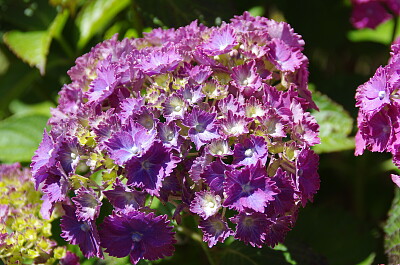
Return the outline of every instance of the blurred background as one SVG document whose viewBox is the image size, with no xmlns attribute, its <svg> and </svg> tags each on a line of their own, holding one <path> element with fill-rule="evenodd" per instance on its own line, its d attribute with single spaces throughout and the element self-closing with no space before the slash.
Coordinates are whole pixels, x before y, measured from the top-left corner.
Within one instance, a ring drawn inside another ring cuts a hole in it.
<svg viewBox="0 0 400 265">
<path fill-rule="evenodd" d="M 221 250 L 221 264 L 306 264 L 375 264 L 388 262 L 384 246 L 386 222 L 394 195 L 395 187 L 390 178 L 390 171 L 394 169 L 389 155 L 366 152 L 362 157 L 353 157 L 356 113 L 354 94 L 357 87 L 368 80 L 379 66 L 387 64 L 392 38 L 398 35 L 394 20 L 389 20 L 375 29 L 355 30 L 350 23 L 351 9 L 350 0 L 306 0 L 302 1 L 280 0 L 205 0 L 199 1 L 179 0 L 0 0 L 0 162 L 7 163 L 18 161 L 27 166 L 41 139 L 46 122 L 50 115 L 49 109 L 57 104 L 57 95 L 63 84 L 70 82 L 67 72 L 75 63 L 76 58 L 89 51 L 94 45 L 119 33 L 119 39 L 126 37 L 141 37 L 143 32 L 159 27 L 174 28 L 186 25 L 195 19 L 208 26 L 214 26 L 246 11 L 280 21 L 287 21 L 306 42 L 304 52 L 309 59 L 309 87 L 317 91 L 315 99 L 322 112 L 314 113 L 321 125 L 322 144 L 315 149 L 320 153 L 320 167 L 321 187 L 312 204 L 301 210 L 295 227 L 288 235 L 284 245 L 280 246 L 283 258 L 268 250 L 248 249 L 238 244 L 231 254 L 223 254 L 220 247 L 211 250 L 216 257 Z M 193 247 L 196 243 L 183 241 L 172 258 L 156 263 L 165 264 L 208 264 L 201 249 Z M 82 264 L 101 264 L 100 261 L 89 260 Z M 119 263 L 110 261 L 105 264 L 127 264 Z M 67 244 L 60 239 L 56 239 L 62 244 Z"/>
</svg>

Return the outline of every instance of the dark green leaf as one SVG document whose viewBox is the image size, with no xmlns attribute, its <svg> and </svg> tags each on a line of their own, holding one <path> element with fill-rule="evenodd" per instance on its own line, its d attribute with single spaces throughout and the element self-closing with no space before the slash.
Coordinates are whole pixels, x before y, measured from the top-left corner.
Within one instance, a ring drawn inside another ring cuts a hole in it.
<svg viewBox="0 0 400 265">
<path fill-rule="evenodd" d="M 29 162 L 40 142 L 41 142 L 43 131 L 46 125 L 48 118 L 47 116 L 39 115 L 28 115 L 30 116 L 11 117 L 0 122 L 0 160 L 4 162 Z"/>
<path fill-rule="evenodd" d="M 313 111 L 312 113 L 320 126 L 320 131 L 319 135 L 321 139 L 321 144 L 315 146 L 314 150 L 319 153 L 340 151 L 353 149 L 355 144 L 353 138 L 349 136 L 353 127 L 353 120 L 349 114 L 344 110 L 342 106 L 331 100 L 331 99 L 317 91 L 313 91 L 313 98 L 316 104 L 320 109 L 320 111 Z"/>
<path fill-rule="evenodd" d="M 395 196 L 392 203 L 391 209 L 390 209 L 388 214 L 388 218 L 384 228 L 385 236 L 385 252 L 388 254 L 389 264 L 400 264 L 400 189 L 396 187 Z"/>
<path fill-rule="evenodd" d="M 4 74 L 7 70 L 9 66 L 9 62 L 7 58 L 1 50 L 0 48 L 0 75 Z"/>
<path fill-rule="evenodd" d="M 280 264 L 287 265 L 291 263 L 287 262 L 284 256 L 284 252 L 266 247 L 260 249 L 245 245 L 239 241 L 235 241 L 224 249 L 224 254 L 221 259 L 221 265 L 229 265 L 233 264 L 238 265 L 256 265 L 273 264 L 280 265 Z"/>
</svg>

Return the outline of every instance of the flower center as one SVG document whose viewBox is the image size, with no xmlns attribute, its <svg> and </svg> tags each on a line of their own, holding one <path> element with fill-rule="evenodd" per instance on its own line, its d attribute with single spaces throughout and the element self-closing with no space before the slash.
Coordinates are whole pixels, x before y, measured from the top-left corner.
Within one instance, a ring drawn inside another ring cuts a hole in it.
<svg viewBox="0 0 400 265">
<path fill-rule="evenodd" d="M 182 109 L 181 106 L 177 105 L 176 107 L 175 105 L 174 111 L 177 112 L 178 112 Z"/>
<path fill-rule="evenodd" d="M 379 91 L 378 96 L 381 101 L 386 95 L 386 92 L 384 91 Z"/>
<path fill-rule="evenodd" d="M 213 201 L 208 201 L 206 205 L 207 205 L 207 207 L 211 208 L 215 208 L 216 205 L 215 204 Z"/>
<path fill-rule="evenodd" d="M 252 157 L 254 152 L 253 153 L 253 149 L 250 148 L 244 151 L 246 152 L 244 153 L 246 157 Z"/>
<path fill-rule="evenodd" d="M 205 128 L 202 126 L 204 125 L 198 124 L 195 126 L 196 131 L 199 132 L 204 132 Z"/>
<path fill-rule="evenodd" d="M 151 166 L 152 164 L 148 161 L 147 160 L 142 163 L 142 168 L 146 170 L 148 170 Z"/>
<path fill-rule="evenodd" d="M 133 146 L 131 149 L 131 153 L 136 154 L 139 152 L 139 148 L 137 146 Z"/>
<path fill-rule="evenodd" d="M 172 141 L 174 137 L 174 136 L 173 132 L 169 132 L 166 136 L 166 138 L 168 141 Z"/>
<path fill-rule="evenodd" d="M 80 225 L 80 229 L 85 232 L 86 232 L 91 228 L 89 226 L 86 222 Z"/>
<path fill-rule="evenodd" d="M 141 233 L 135 232 L 134 232 L 131 237 L 133 241 L 133 242 L 137 242 L 141 241 L 143 235 Z"/>
<path fill-rule="evenodd" d="M 252 190 L 253 190 L 252 186 L 248 183 L 243 185 L 242 186 L 242 190 L 244 193 L 248 193 Z"/>
</svg>

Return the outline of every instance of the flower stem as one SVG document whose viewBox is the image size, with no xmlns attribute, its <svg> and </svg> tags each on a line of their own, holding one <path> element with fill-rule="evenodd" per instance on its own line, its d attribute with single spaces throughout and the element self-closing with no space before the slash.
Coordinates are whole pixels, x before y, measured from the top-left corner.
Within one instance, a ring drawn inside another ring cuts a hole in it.
<svg viewBox="0 0 400 265">
<path fill-rule="evenodd" d="M 195 241 L 197 241 L 201 246 L 206 255 L 210 265 L 216 265 L 212 257 L 208 247 L 206 246 L 205 242 L 203 242 L 201 235 L 192 231 L 186 227 L 178 226 L 177 229 L 177 231 L 182 233 L 188 236 Z"/>
</svg>

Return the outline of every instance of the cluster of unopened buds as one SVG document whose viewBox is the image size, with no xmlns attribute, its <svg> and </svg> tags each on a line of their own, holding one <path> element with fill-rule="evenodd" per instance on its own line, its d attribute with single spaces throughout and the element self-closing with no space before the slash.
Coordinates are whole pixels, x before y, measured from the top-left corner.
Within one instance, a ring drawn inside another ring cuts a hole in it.
<svg viewBox="0 0 400 265">
<path fill-rule="evenodd" d="M 76 255 L 66 250 L 65 246 L 63 247 L 58 246 L 54 240 L 50 239 L 51 233 L 51 220 L 45 220 L 40 216 L 41 202 L 41 193 L 34 190 L 33 184 L 31 180 L 32 177 L 28 169 L 23 169 L 19 163 L 8 165 L 4 164 L 0 165 L 0 263 L 5 264 L 44 264 L 48 265 L 56 263 L 60 264 L 79 265 L 79 259 Z"/>
<path fill-rule="evenodd" d="M 190 25 L 176 29 L 155 29 L 141 38 L 118 41 L 116 37 L 99 44 L 86 54 L 76 60 L 76 64 L 68 73 L 73 81 L 61 89 L 58 108 L 52 110 L 51 131 L 44 133 L 42 142 L 35 154 L 31 167 L 37 188 L 44 192 L 42 214 L 49 218 L 54 208 L 61 205 L 65 213 L 61 219 L 62 237 L 72 244 L 78 244 L 86 257 L 103 257 L 103 251 L 114 257 L 130 257 L 132 264 L 144 259 L 155 260 L 174 253 L 175 233 L 185 215 L 196 216 L 205 242 L 211 247 L 231 236 L 255 247 L 273 246 L 282 241 L 295 222 L 299 208 L 311 200 L 319 188 L 318 157 L 309 147 L 319 143 L 317 123 L 307 110 L 316 107 L 307 88 L 308 72 L 308 60 L 302 53 L 304 42 L 287 23 L 250 16 L 247 12 L 218 27 L 209 28 L 194 21 Z M 96 221 L 106 200 L 112 205 L 113 210 L 98 227 Z M 156 203 L 172 206 L 173 212 L 169 215 L 158 213 Z"/>
</svg>

